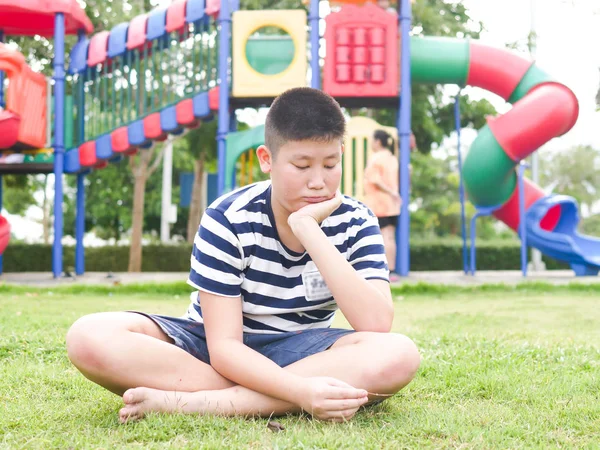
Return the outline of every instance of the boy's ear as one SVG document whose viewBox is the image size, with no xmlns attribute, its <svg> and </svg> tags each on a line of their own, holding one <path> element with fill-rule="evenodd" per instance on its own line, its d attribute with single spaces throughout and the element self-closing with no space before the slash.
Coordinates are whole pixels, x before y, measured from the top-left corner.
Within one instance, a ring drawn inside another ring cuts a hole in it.
<svg viewBox="0 0 600 450">
<path fill-rule="evenodd" d="M 271 151 L 264 145 L 262 145 L 257 148 L 256 153 L 260 166 L 262 173 L 270 173 L 272 168 L 273 158 Z"/>
<path fill-rule="evenodd" d="M 341 148 L 341 152 L 343 155 L 345 148 L 345 147 L 344 143 L 342 143 Z"/>
</svg>

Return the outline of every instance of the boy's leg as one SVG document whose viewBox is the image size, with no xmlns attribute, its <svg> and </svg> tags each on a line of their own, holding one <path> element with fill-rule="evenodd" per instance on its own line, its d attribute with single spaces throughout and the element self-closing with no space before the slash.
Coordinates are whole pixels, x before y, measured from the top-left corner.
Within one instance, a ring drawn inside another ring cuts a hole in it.
<svg viewBox="0 0 600 450">
<path fill-rule="evenodd" d="M 123 312 L 93 314 L 82 318 L 72 326 L 67 335 L 67 349 L 69 358 L 78 369 L 89 379 L 118 395 L 122 395 L 130 387 L 145 386 L 165 390 L 184 391 L 195 391 L 209 389 L 223 389 L 235 385 L 217 373 L 214 369 L 173 344 L 170 338 L 150 319 L 140 314 Z"/>
<path fill-rule="evenodd" d="M 420 363 L 420 357 L 415 345 L 409 338 L 396 334 L 361 332 L 343 336 L 328 350 L 303 359 L 284 368 L 305 377 L 327 376 L 337 378 L 355 387 L 365 389 L 372 394 L 383 394 L 382 396 L 370 395 L 371 400 L 381 399 L 399 391 L 413 379 Z M 239 386 L 235 386 L 227 389 L 192 392 L 178 392 L 141 388 L 131 389 L 124 394 L 125 407 L 119 412 L 121 421 L 140 418 L 152 411 L 231 415 L 257 415 L 268 416 L 297 411 L 298 407 Z"/>
</svg>

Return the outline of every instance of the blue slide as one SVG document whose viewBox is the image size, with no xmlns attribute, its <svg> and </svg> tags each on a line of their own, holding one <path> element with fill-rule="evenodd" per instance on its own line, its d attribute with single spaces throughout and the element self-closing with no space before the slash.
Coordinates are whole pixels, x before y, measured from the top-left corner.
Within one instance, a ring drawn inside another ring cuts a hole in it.
<svg viewBox="0 0 600 450">
<path fill-rule="evenodd" d="M 574 198 L 562 195 L 552 195 L 538 200 L 529 207 L 526 214 L 526 237 L 528 245 L 538 249 L 543 253 L 555 259 L 568 262 L 577 276 L 584 276 L 597 275 L 600 269 L 600 239 L 579 234 L 576 229 L 579 222 L 578 205 Z"/>
</svg>

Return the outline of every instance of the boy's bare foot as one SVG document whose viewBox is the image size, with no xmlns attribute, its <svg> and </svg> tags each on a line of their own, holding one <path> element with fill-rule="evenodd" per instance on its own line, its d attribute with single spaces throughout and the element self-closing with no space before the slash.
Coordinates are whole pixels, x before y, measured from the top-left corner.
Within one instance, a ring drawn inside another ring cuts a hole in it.
<svg viewBox="0 0 600 450">
<path fill-rule="evenodd" d="M 142 419 L 148 412 L 182 413 L 201 412 L 189 403 L 195 399 L 187 392 L 180 392 L 166 391 L 142 387 L 130 389 L 124 393 L 123 398 L 125 405 L 119 412 L 119 421 L 122 423 Z"/>
</svg>

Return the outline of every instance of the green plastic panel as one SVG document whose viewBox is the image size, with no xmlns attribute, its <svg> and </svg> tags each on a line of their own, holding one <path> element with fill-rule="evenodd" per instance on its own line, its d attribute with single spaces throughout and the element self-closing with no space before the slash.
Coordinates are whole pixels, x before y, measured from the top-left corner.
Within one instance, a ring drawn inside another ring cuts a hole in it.
<svg viewBox="0 0 600 450">
<path fill-rule="evenodd" d="M 274 75 L 282 72 L 290 65 L 293 60 L 295 52 L 294 44 L 290 36 L 266 36 L 264 37 L 253 37 L 249 39 L 246 44 L 246 57 L 251 67 L 258 72 L 265 75 Z"/>
<path fill-rule="evenodd" d="M 470 201 L 477 206 L 491 206 L 503 204 L 510 198 L 516 186 L 515 162 L 510 159 L 503 150 L 487 125 L 479 131 L 479 133 L 469 151 L 463 167 L 464 184 Z"/>
<path fill-rule="evenodd" d="M 411 74 L 413 83 L 433 83 L 465 85 L 468 74 L 470 57 L 469 41 L 449 38 L 413 37 L 410 42 L 411 44 Z"/>
<path fill-rule="evenodd" d="M 542 70 L 537 66 L 534 63 L 529 69 L 521 80 L 508 100 L 511 104 L 516 102 L 522 98 L 534 87 L 545 82 L 554 81 L 551 76 Z"/>
</svg>

